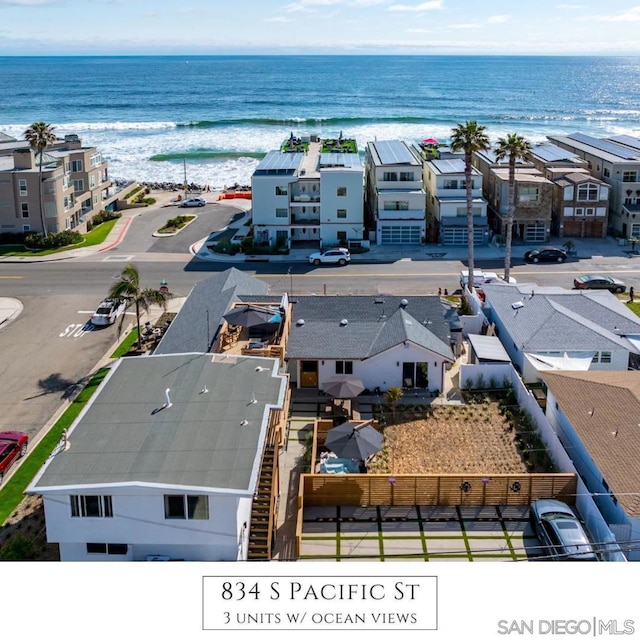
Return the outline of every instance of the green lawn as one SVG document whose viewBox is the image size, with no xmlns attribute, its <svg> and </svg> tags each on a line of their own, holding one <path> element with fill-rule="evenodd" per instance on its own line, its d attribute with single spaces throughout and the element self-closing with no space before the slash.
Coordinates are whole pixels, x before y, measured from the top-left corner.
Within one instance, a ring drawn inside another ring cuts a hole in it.
<svg viewBox="0 0 640 640">
<path fill-rule="evenodd" d="M 110 357 L 116 359 L 125 356 L 130 350 L 133 345 L 136 341 L 138 337 L 138 330 L 135 326 L 130 333 L 125 337 L 115 350 Z"/>
<path fill-rule="evenodd" d="M 114 219 L 105 222 L 99 225 L 83 236 L 84 242 L 59 248 L 36 251 L 27 249 L 22 245 L 0 245 L 0 256 L 17 257 L 42 257 L 67 251 L 73 249 L 98 245 L 104 242 L 118 219 Z"/>
<path fill-rule="evenodd" d="M 4 482 L 0 491 L 0 524 L 5 522 L 21 502 L 24 496 L 24 492 L 44 463 L 60 441 L 63 430 L 69 428 L 82 410 L 107 374 L 110 368 L 104 368 L 97 371 L 91 379 L 54 425 L 32 451 L 16 471 L 13 476 Z"/>
</svg>

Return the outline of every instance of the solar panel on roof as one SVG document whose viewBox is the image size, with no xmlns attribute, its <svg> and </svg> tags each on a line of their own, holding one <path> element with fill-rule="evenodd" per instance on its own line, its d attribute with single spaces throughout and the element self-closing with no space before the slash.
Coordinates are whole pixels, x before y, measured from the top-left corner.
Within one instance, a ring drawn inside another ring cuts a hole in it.
<svg viewBox="0 0 640 640">
<path fill-rule="evenodd" d="M 392 140 L 390 141 L 382 141 L 373 143 L 382 164 L 417 164 L 417 160 L 408 148 L 405 143 L 399 140 Z"/>
<path fill-rule="evenodd" d="M 619 143 L 632 148 L 636 150 L 640 151 L 640 139 L 629 135 L 621 135 L 617 136 L 612 136 L 607 139 L 613 142 Z"/>
<path fill-rule="evenodd" d="M 568 136 L 569 139 L 586 144 L 601 151 L 611 154 L 625 160 L 635 160 L 640 159 L 638 155 L 622 145 L 615 143 L 605 139 L 600 139 L 589 136 L 585 134 L 576 133 Z"/>
<path fill-rule="evenodd" d="M 575 160 L 579 159 L 573 153 L 553 144 L 542 144 L 544 145 L 535 146 L 532 151 L 538 157 L 545 161 L 571 160 Z"/>
<path fill-rule="evenodd" d="M 349 167 L 351 168 L 361 166 L 361 161 L 359 155 L 356 153 L 322 153 L 320 156 L 320 161 L 319 163 L 320 167 Z"/>
<path fill-rule="evenodd" d="M 465 168 L 464 160 L 460 159 L 444 159 L 440 160 L 433 160 L 432 163 L 438 170 L 441 173 L 460 173 L 464 172 Z"/>
<path fill-rule="evenodd" d="M 298 168 L 304 157 L 304 154 L 300 153 L 283 153 L 275 151 L 270 151 L 256 168 L 256 172 L 260 171 L 293 171 Z"/>
</svg>

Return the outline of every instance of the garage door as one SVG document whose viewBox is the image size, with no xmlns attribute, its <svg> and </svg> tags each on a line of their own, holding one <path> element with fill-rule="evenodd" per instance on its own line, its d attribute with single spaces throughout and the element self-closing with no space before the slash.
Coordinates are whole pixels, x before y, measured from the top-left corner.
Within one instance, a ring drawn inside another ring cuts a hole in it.
<svg viewBox="0 0 640 640">
<path fill-rule="evenodd" d="M 527 224 L 525 227 L 525 242 L 531 243 L 542 242 L 546 242 L 546 230 L 544 224 L 537 224 Z"/>
<path fill-rule="evenodd" d="M 455 245 L 462 246 L 467 245 L 468 231 L 466 227 L 443 227 L 441 230 L 441 241 L 443 245 Z M 474 228 L 474 245 L 481 245 L 483 242 L 484 228 Z"/>
<path fill-rule="evenodd" d="M 421 244 L 421 226 L 382 226 L 380 230 L 381 236 L 381 244 L 385 245 L 392 244 Z"/>
</svg>

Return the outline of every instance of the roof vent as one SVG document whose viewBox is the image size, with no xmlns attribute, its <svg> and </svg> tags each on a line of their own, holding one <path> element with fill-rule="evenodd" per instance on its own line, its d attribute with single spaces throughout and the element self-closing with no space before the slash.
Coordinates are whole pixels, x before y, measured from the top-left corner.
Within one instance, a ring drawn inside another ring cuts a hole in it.
<svg viewBox="0 0 640 640">
<path fill-rule="evenodd" d="M 375 298 L 374 300 L 374 304 L 384 304 L 384 299 L 380 298 Z"/>
<path fill-rule="evenodd" d="M 267 368 L 266 367 L 258 366 L 255 369 L 256 372 L 261 372 L 267 370 Z"/>
<path fill-rule="evenodd" d="M 403 298 L 400 302 L 400 306 L 403 308 L 407 306 L 408 304 L 408 300 Z"/>
<path fill-rule="evenodd" d="M 304 319 L 300 319 L 296 321 L 296 326 L 303 326 L 305 324 L 305 320 Z"/>
<path fill-rule="evenodd" d="M 348 320 L 346 319 L 342 319 L 340 322 L 340 326 L 346 326 L 348 324 Z"/>
<path fill-rule="evenodd" d="M 244 419 L 240 424 L 240 426 L 247 426 L 249 424 L 248 420 Z"/>
<path fill-rule="evenodd" d="M 513 309 L 519 309 L 523 307 L 524 305 L 522 301 L 517 301 L 513 303 L 511 305 Z"/>
</svg>

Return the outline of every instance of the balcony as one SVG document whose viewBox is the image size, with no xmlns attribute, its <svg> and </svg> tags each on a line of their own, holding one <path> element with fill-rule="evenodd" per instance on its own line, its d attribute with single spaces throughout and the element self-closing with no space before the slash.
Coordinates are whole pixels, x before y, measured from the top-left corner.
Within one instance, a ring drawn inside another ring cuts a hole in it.
<svg viewBox="0 0 640 640">
<path fill-rule="evenodd" d="M 320 195 L 313 195 L 301 193 L 302 194 L 295 194 L 291 193 L 291 203 L 298 203 L 302 204 L 313 203 L 320 203 Z"/>
</svg>

